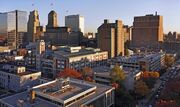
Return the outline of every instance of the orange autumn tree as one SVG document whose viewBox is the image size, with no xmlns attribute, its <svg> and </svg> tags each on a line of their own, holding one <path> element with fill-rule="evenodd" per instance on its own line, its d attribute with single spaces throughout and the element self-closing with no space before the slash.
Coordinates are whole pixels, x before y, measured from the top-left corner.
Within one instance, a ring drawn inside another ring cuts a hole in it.
<svg viewBox="0 0 180 107">
<path fill-rule="evenodd" d="M 72 78 L 81 79 L 82 77 L 82 75 L 77 71 L 73 69 L 67 68 L 65 68 L 65 69 L 57 74 L 57 77 L 66 78 L 68 77 Z"/>
<path fill-rule="evenodd" d="M 82 76 L 83 79 L 90 82 L 93 82 L 93 78 L 92 80 L 93 76 L 93 72 L 91 68 L 89 67 L 84 67 L 81 72 Z"/>
<path fill-rule="evenodd" d="M 148 72 L 149 71 L 145 71 L 141 73 L 141 78 L 150 78 L 148 77 L 155 78 L 159 78 L 159 73 L 157 72 L 152 72 L 154 71 Z"/>
<path fill-rule="evenodd" d="M 152 72 L 154 71 L 148 72 L 149 71 L 145 71 L 143 72 L 142 72 L 140 76 L 141 78 L 140 79 L 147 84 L 148 88 L 151 88 L 149 89 L 153 88 L 156 82 L 156 79 L 159 78 L 159 73 L 157 72 Z"/>
</svg>

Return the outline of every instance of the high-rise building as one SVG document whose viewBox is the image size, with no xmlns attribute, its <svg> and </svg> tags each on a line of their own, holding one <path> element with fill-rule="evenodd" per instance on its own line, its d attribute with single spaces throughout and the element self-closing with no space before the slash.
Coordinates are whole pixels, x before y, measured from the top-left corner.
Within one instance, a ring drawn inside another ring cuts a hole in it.
<svg viewBox="0 0 180 107">
<path fill-rule="evenodd" d="M 52 28 L 53 27 L 58 27 L 57 20 L 57 14 L 53 9 L 48 15 L 48 25 L 46 27 Z"/>
<path fill-rule="evenodd" d="M 106 51 L 108 51 L 108 57 L 110 58 L 121 55 L 123 56 L 124 54 L 124 37 L 123 28 L 123 24 L 121 20 L 116 20 L 116 22 L 114 23 L 109 23 L 109 21 L 108 20 L 104 20 L 104 23 L 98 28 L 98 32 L 97 36 L 98 40 L 98 46 L 101 50 Z"/>
<path fill-rule="evenodd" d="M 29 42 L 35 42 L 36 39 L 38 35 L 37 36 L 38 27 L 40 27 L 40 24 L 38 12 L 37 10 L 33 10 L 35 11 L 31 11 L 29 16 L 28 25 L 28 36 L 27 34 L 28 37 L 27 38 Z"/>
<path fill-rule="evenodd" d="M 72 28 L 68 27 L 58 27 L 57 22 L 57 15 L 55 11 L 51 11 L 48 16 L 48 23 L 46 27 L 46 32 L 44 32 L 44 39 L 46 43 L 51 43 L 53 45 L 63 45 L 78 46 L 80 41 L 81 36 L 82 38 L 82 33 L 78 31 L 72 31 Z"/>
<path fill-rule="evenodd" d="M 2 13 L 0 13 L 0 35 L 3 36 L 7 39 L 7 45 L 11 47 L 12 48 L 17 48 L 22 44 L 18 44 L 20 43 L 18 42 L 22 40 L 19 40 L 24 32 L 27 32 L 27 12 L 23 11 L 16 10 L 14 11 Z"/>
<path fill-rule="evenodd" d="M 132 34 L 132 43 L 134 47 L 156 47 L 160 44 L 159 43 L 163 41 L 163 16 L 157 15 L 157 12 L 156 15 L 148 15 L 144 16 L 134 17 L 133 29 Z"/>
<path fill-rule="evenodd" d="M 124 39 L 125 47 L 128 48 L 129 47 L 132 40 L 132 27 L 128 26 L 129 25 L 125 25 L 123 26 L 124 32 Z"/>
<path fill-rule="evenodd" d="M 68 15 L 70 16 L 66 16 L 65 19 L 65 25 L 66 27 L 70 27 L 72 30 L 73 31 L 77 31 L 75 32 L 79 31 L 83 33 L 84 35 L 84 17 L 79 15 Z"/>
</svg>

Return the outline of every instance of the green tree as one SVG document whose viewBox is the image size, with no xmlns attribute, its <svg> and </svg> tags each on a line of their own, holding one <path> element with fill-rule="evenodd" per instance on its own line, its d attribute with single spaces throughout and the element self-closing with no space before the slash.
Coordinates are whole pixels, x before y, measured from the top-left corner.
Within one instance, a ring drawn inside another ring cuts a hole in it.
<svg viewBox="0 0 180 107">
<path fill-rule="evenodd" d="M 138 80 L 135 84 L 135 93 L 138 94 L 138 95 L 143 97 L 149 94 L 150 90 L 146 84 L 146 83 L 141 80 L 139 82 Z"/>
<path fill-rule="evenodd" d="M 125 56 L 129 56 L 130 54 L 128 48 L 126 48 L 125 51 Z"/>
<path fill-rule="evenodd" d="M 132 96 L 127 92 L 121 89 L 117 89 L 116 91 L 115 89 L 115 107 L 135 107 L 136 106 L 136 102 Z"/>
<path fill-rule="evenodd" d="M 125 74 L 123 70 L 116 64 L 112 70 L 111 69 L 110 75 L 112 79 L 111 80 L 112 83 L 124 80 L 125 78 Z"/>
</svg>

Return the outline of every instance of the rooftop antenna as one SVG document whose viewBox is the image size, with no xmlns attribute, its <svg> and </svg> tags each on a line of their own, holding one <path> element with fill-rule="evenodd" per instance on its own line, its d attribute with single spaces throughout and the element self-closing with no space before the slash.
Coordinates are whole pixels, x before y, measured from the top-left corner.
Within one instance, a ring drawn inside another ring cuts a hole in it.
<svg viewBox="0 0 180 107">
<path fill-rule="evenodd" d="M 157 10 L 155 13 L 156 17 L 157 15 Z"/>
<path fill-rule="evenodd" d="M 34 3 L 32 3 L 31 6 L 32 6 L 32 10 L 37 10 L 36 4 Z"/>
<path fill-rule="evenodd" d="M 52 10 L 53 10 L 53 8 L 54 4 L 52 2 L 50 5 Z"/>
<path fill-rule="evenodd" d="M 69 12 L 69 10 L 66 10 L 67 15 Z"/>
</svg>

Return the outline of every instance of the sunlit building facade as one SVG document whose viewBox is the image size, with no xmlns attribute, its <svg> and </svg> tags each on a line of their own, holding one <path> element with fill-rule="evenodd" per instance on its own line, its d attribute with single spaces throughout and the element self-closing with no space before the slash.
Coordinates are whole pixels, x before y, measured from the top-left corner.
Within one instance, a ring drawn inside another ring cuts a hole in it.
<svg viewBox="0 0 180 107">
<path fill-rule="evenodd" d="M 5 37 L 7 40 L 7 45 L 13 48 L 16 48 L 20 46 L 21 44 L 17 41 L 22 41 L 18 39 L 22 39 L 22 33 L 27 32 L 27 12 L 23 11 L 16 10 L 14 11 L 2 13 L 0 13 L 0 35 Z M 20 34 L 20 38 L 19 36 Z"/>
</svg>

